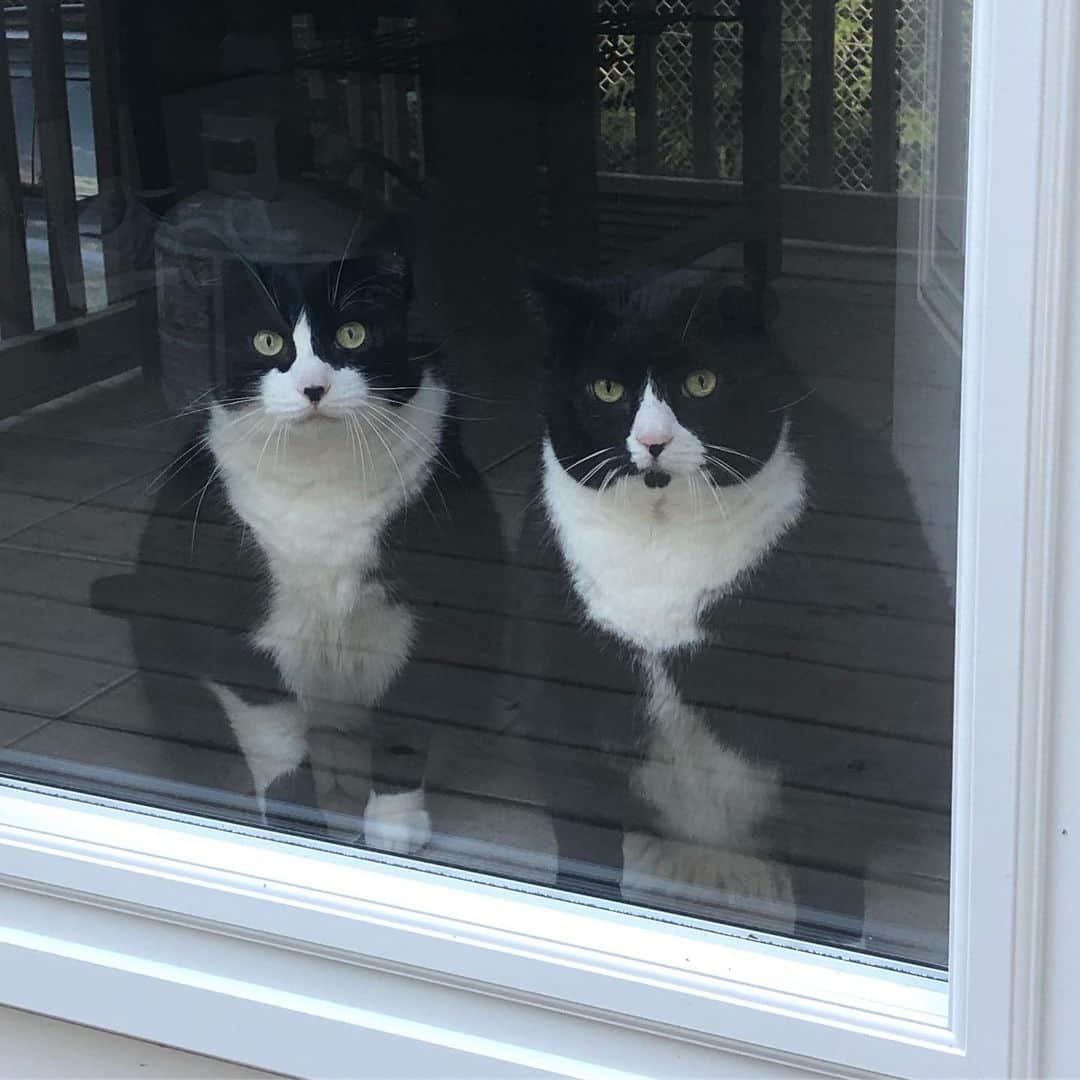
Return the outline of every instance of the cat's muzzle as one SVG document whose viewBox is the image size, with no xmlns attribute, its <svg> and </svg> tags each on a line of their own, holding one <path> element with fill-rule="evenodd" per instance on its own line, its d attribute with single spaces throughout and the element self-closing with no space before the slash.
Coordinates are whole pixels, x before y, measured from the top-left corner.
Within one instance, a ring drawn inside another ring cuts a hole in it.
<svg viewBox="0 0 1080 1080">
<path fill-rule="evenodd" d="M 671 474 L 660 469 L 653 468 L 644 471 L 643 476 L 644 482 L 647 487 L 651 489 L 661 489 L 665 487 L 670 483 L 671 478 Z"/>
</svg>

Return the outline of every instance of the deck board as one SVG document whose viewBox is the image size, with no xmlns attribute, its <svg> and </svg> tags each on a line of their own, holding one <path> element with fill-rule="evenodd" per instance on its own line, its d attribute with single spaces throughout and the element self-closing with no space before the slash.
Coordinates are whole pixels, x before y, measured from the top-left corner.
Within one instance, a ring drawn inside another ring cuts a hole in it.
<svg viewBox="0 0 1080 1080">
<path fill-rule="evenodd" d="M 119 381 L 105 392 L 37 413 L 0 433 L 0 703 L 0 761 L 16 772 L 68 768 L 67 781 L 160 801 L 213 807 L 242 817 L 250 780 L 231 740 L 201 709 L 192 679 L 205 674 L 241 686 L 265 686 L 265 668 L 245 665 L 234 646 L 247 579 L 236 557 L 237 533 L 208 505 L 193 539 L 189 521 L 157 515 L 152 565 L 140 551 L 158 494 L 155 484 L 187 437 L 191 422 L 169 420 L 135 380 Z M 737 745 L 782 764 L 785 777 L 783 824 L 771 853 L 809 907 L 867 893 L 866 940 L 903 959 L 941 963 L 947 922 L 952 626 L 925 538 L 928 526 L 914 519 L 902 480 L 874 471 L 874 458 L 838 445 L 833 469 L 817 485 L 807 528 L 774 559 L 758 599 L 744 603 L 712 654 L 730 678 L 695 691 Z M 612 748 L 559 744 L 519 720 L 534 705 L 593 717 L 617 731 L 634 692 L 621 663 L 605 657 L 585 663 L 576 648 L 571 605 L 549 558 L 541 555 L 493 567 L 435 532 L 400 559 L 426 633 L 410 679 L 388 697 L 385 708 L 426 722 L 432 733 L 431 804 L 436 826 L 429 859 L 549 883 L 555 847 L 547 811 L 609 831 L 601 779 Z M 535 465 L 535 450 L 525 442 L 536 421 L 524 416 L 520 425 L 475 423 L 466 439 L 510 531 L 522 519 Z M 714 918 L 723 911 L 722 888 L 702 888 L 711 858 L 720 882 L 738 854 L 701 850 L 687 856 L 700 873 L 643 898 Z M 885 407 L 881 380 L 851 378 L 838 370 L 818 388 L 840 407 L 869 402 L 868 417 Z M 341 835 L 357 831 L 361 804 L 336 818 Z M 758 924 L 767 924 L 768 897 L 759 897 Z M 478 411 L 493 412 L 501 386 Z M 758 902 L 744 896 L 742 918 Z"/>
</svg>

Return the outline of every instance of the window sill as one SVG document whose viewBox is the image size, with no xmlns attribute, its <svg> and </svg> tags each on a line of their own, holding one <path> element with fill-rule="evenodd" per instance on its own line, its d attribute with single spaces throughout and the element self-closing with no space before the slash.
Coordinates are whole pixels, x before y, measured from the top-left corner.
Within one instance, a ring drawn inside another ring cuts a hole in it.
<svg viewBox="0 0 1080 1080">
<path fill-rule="evenodd" d="M 445 1075 L 450 1054 L 470 1076 L 519 1070 L 575 1075 L 601 1067 L 636 1073 L 649 1058 L 664 1072 L 680 1057 L 718 1075 L 726 1059 L 746 1076 L 747 1055 L 820 1069 L 833 1056 L 831 1032 L 842 1028 L 848 1067 L 906 1072 L 957 1050 L 947 1026 L 948 985 L 936 977 L 855 963 L 734 932 L 711 932 L 613 909 L 550 899 L 533 891 L 415 868 L 396 860 L 357 856 L 324 846 L 287 843 L 255 833 L 9 786 L 0 792 L 1 925 L 6 1004 L 266 1069 L 314 1075 L 355 1072 L 357 1048 L 414 1076 L 432 1053 L 431 1073 Z"/>
</svg>

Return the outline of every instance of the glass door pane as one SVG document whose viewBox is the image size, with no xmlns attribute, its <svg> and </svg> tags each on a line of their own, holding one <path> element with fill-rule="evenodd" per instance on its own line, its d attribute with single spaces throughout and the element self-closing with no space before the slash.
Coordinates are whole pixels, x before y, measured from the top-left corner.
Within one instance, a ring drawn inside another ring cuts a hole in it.
<svg viewBox="0 0 1080 1080">
<path fill-rule="evenodd" d="M 3 4 L 0 354 L 8 376 L 0 438 L 0 769 L 6 775 L 205 815 L 668 912 L 943 969 L 947 953 L 951 712 L 970 0 L 526 0 L 520 4 L 422 0 L 351 6 L 325 0 L 168 4 L 88 0 L 82 3 Z"/>
</svg>

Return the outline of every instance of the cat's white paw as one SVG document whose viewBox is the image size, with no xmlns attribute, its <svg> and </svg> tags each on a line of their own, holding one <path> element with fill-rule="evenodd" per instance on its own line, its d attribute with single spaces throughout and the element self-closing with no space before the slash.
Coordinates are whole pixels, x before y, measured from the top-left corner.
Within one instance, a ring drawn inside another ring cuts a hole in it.
<svg viewBox="0 0 1080 1080">
<path fill-rule="evenodd" d="M 430 818 L 424 807 L 424 794 L 422 788 L 411 791 L 389 794 L 371 793 L 366 806 L 364 816 L 364 838 L 366 846 L 394 854 L 405 855 L 415 853 L 427 844 L 431 836 Z"/>
<path fill-rule="evenodd" d="M 750 854 L 722 850 L 676 839 L 628 831 L 624 836 L 622 894 L 625 901 L 655 904 L 660 899 L 728 906 L 737 910 L 752 911 L 767 921 L 766 925 L 777 932 L 790 932 L 794 929 L 795 907 L 790 868 Z"/>
</svg>

